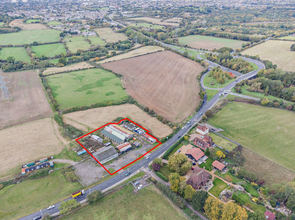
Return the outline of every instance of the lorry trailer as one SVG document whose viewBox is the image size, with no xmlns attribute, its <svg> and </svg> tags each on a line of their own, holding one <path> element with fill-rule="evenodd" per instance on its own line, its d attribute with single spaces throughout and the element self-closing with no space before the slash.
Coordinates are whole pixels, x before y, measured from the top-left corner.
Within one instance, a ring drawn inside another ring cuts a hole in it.
<svg viewBox="0 0 295 220">
<path fill-rule="evenodd" d="M 81 190 L 77 191 L 73 193 L 72 194 L 72 198 L 74 198 L 74 199 L 80 196 L 80 195 L 84 195 L 85 194 L 84 190 L 79 191 Z"/>
</svg>

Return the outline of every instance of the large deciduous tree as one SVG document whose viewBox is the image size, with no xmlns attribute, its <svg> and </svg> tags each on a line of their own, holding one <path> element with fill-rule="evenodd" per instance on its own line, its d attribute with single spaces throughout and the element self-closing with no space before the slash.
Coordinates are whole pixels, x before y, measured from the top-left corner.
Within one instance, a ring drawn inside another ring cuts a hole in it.
<svg viewBox="0 0 295 220">
<path fill-rule="evenodd" d="M 210 197 L 206 200 L 205 204 L 204 209 L 207 216 L 212 220 L 217 220 L 221 218 L 222 214 L 223 207 L 223 203 L 220 201 L 212 197 Z"/>
<path fill-rule="evenodd" d="M 174 154 L 168 161 L 168 167 L 172 170 L 176 172 L 181 175 L 183 175 L 187 173 L 192 167 L 192 164 L 189 162 L 187 156 L 183 154 Z"/>
<path fill-rule="evenodd" d="M 206 201 L 208 197 L 208 192 L 204 191 L 197 191 L 195 195 L 193 195 L 192 200 L 192 206 L 195 210 L 200 211 L 204 211 L 204 206 Z"/>
</svg>

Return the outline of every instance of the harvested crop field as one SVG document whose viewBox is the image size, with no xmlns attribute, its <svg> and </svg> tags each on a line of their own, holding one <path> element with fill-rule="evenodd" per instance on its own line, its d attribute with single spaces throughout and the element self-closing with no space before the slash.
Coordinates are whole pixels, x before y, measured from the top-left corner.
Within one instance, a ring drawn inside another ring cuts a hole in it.
<svg viewBox="0 0 295 220">
<path fill-rule="evenodd" d="M 0 174 L 1 176 L 6 174 L 13 168 L 24 163 L 36 160 L 46 156 L 51 156 L 58 153 L 62 150 L 62 146 L 59 142 L 54 133 L 51 118 L 47 118 L 39 120 L 16 126 L 11 127 L 0 131 L 0 147 L 1 151 L 0 160 Z"/>
<path fill-rule="evenodd" d="M 37 23 L 33 24 L 29 23 L 23 23 L 23 19 L 16 19 L 12 21 L 9 24 L 9 26 L 13 27 L 17 26 L 21 28 L 23 29 L 21 30 L 36 30 L 49 29 L 46 26 L 41 23 Z"/>
<path fill-rule="evenodd" d="M 47 75 L 52 74 L 63 72 L 70 71 L 72 71 L 80 69 L 86 69 L 92 67 L 94 67 L 86 62 L 80 62 L 82 63 L 78 63 L 62 67 L 54 67 L 46 69 L 43 73 L 43 75 Z"/>
<path fill-rule="evenodd" d="M 244 41 L 234 40 L 222 38 L 206 36 L 196 35 L 188 35 L 190 36 L 180 37 L 179 39 L 179 43 L 181 44 L 188 45 L 194 48 L 199 48 L 212 50 L 213 48 L 218 49 L 224 47 L 229 47 L 234 49 L 241 48 Z"/>
<path fill-rule="evenodd" d="M 111 28 L 98 28 L 93 30 L 103 39 L 107 42 L 112 42 L 110 43 L 117 42 L 120 40 L 123 41 L 129 38 L 123 33 L 118 33 L 114 32 Z"/>
<path fill-rule="evenodd" d="M 266 184 L 270 185 L 274 183 L 290 182 L 294 180 L 295 176 L 295 173 L 290 171 L 289 170 L 270 160 L 257 154 L 254 152 L 244 147 L 242 153 L 246 160 L 244 166 L 247 170 L 256 174 L 258 178 L 258 179 L 262 179 L 265 180 Z"/>
<path fill-rule="evenodd" d="M 153 134 L 157 137 L 161 138 L 166 136 L 172 133 L 172 129 L 158 120 L 156 118 L 152 117 L 135 105 L 128 104 L 124 104 L 124 105 L 103 107 L 99 108 L 92 109 L 66 114 L 64 116 L 66 122 L 75 126 L 75 123 L 72 122 L 72 120 L 77 123 L 84 124 L 86 128 L 88 126 L 93 130 L 106 124 L 112 121 L 118 117 L 122 117 L 124 118 L 128 117 L 132 120 L 140 124 L 147 129 Z"/>
<path fill-rule="evenodd" d="M 105 63 L 120 60 L 125 59 L 142 55 L 150 53 L 153 53 L 157 51 L 163 51 L 164 49 L 160 47 L 156 46 L 146 46 L 130 51 L 130 52 L 115 56 L 112 57 L 98 62 L 96 62 L 100 64 Z"/>
<path fill-rule="evenodd" d="M 47 117 L 51 115 L 51 109 L 44 92 L 40 80 L 36 71 L 30 70 L 32 71 L 14 72 L 6 73 L 0 72 L 0 73 L 4 78 L 4 80 L 9 88 L 9 90 L 13 97 L 13 100 L 9 102 L 5 101 L 0 101 L 0 129 L 10 126 L 19 124 Z"/>
<path fill-rule="evenodd" d="M 131 20 L 140 20 L 153 23 L 154 24 L 162 25 L 173 26 L 179 26 L 179 24 L 177 23 L 168 22 L 164 21 L 165 22 L 160 21 L 163 19 L 152 18 L 148 17 L 140 17 L 136 18 L 129 19 Z"/>
<path fill-rule="evenodd" d="M 161 52 L 124 60 L 103 64 L 102 66 L 115 72 L 123 75 L 124 85 L 128 94 L 144 106 L 154 110 L 157 114 L 162 116 L 166 119 L 173 122 L 180 122 L 194 112 L 200 100 L 198 93 L 199 93 L 199 85 L 197 77 L 203 70 L 203 67 L 199 64 L 191 60 L 169 51 Z"/>
<path fill-rule="evenodd" d="M 291 41 L 289 41 L 270 40 L 266 42 L 253 47 L 246 50 L 241 53 L 244 55 L 252 55 L 254 56 L 259 55 L 261 59 L 265 60 L 269 60 L 273 62 L 273 64 L 275 64 L 280 68 L 286 71 L 294 71 L 295 65 L 295 52 L 290 50 L 291 45 L 295 43 Z"/>
</svg>

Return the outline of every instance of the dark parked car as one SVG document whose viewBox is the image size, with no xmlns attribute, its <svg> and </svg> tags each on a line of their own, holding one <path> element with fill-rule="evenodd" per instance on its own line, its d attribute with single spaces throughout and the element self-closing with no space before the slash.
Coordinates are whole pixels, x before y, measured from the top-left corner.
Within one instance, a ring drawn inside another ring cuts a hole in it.
<svg viewBox="0 0 295 220">
<path fill-rule="evenodd" d="M 32 220 L 38 220 L 42 218 L 42 216 L 40 215 L 38 216 L 37 216 Z"/>
<path fill-rule="evenodd" d="M 128 176 L 132 173 L 128 172 L 124 175 Z"/>
</svg>

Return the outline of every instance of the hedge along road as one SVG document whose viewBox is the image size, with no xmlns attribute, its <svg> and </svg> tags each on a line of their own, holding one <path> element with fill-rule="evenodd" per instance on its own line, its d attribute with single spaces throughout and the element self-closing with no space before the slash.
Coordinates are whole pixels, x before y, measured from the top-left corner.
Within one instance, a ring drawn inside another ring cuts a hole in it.
<svg viewBox="0 0 295 220">
<path fill-rule="evenodd" d="M 151 153 L 147 159 L 147 157 L 129 168 L 128 170 L 118 174 L 115 176 L 93 187 L 86 191 L 84 195 L 77 199 L 78 202 L 82 201 L 86 199 L 87 194 L 94 190 L 98 190 L 105 191 L 105 190 L 115 186 L 119 183 L 127 180 L 130 176 L 126 177 L 126 173 L 129 172 L 132 174 L 134 174 L 142 168 L 144 167 L 148 167 L 148 164 L 154 159 L 160 156 L 174 144 L 176 143 L 178 139 L 186 134 L 190 129 L 192 127 L 201 120 L 203 114 L 208 110 L 214 106 L 218 101 L 220 96 L 227 92 L 228 93 L 235 85 L 243 80 L 251 78 L 257 74 L 259 70 L 265 68 L 261 62 L 247 58 L 246 60 L 250 61 L 259 66 L 258 70 L 255 70 L 246 74 L 239 74 L 242 75 L 235 80 L 235 81 L 220 89 L 220 91 L 208 102 L 204 102 L 200 109 L 174 136 L 166 142 L 160 147 Z M 24 220 L 29 220 L 41 214 L 47 213 L 51 215 L 59 212 L 58 208 L 60 203 L 55 204 L 55 208 L 50 210 L 44 209 L 20 219 Z M 155 40 L 157 42 L 161 44 L 166 47 L 168 46 L 171 47 L 171 46 Z M 200 214 L 199 216 L 203 219 L 207 219 Z M 182 50 L 178 52 L 184 53 Z M 225 67 L 220 66 L 224 69 Z M 200 79 L 203 80 L 203 77 Z M 206 97 L 203 99 L 206 100 Z M 215 64 L 219 66 L 221 65 Z M 68 200 L 72 198 L 66 199 Z"/>
</svg>

